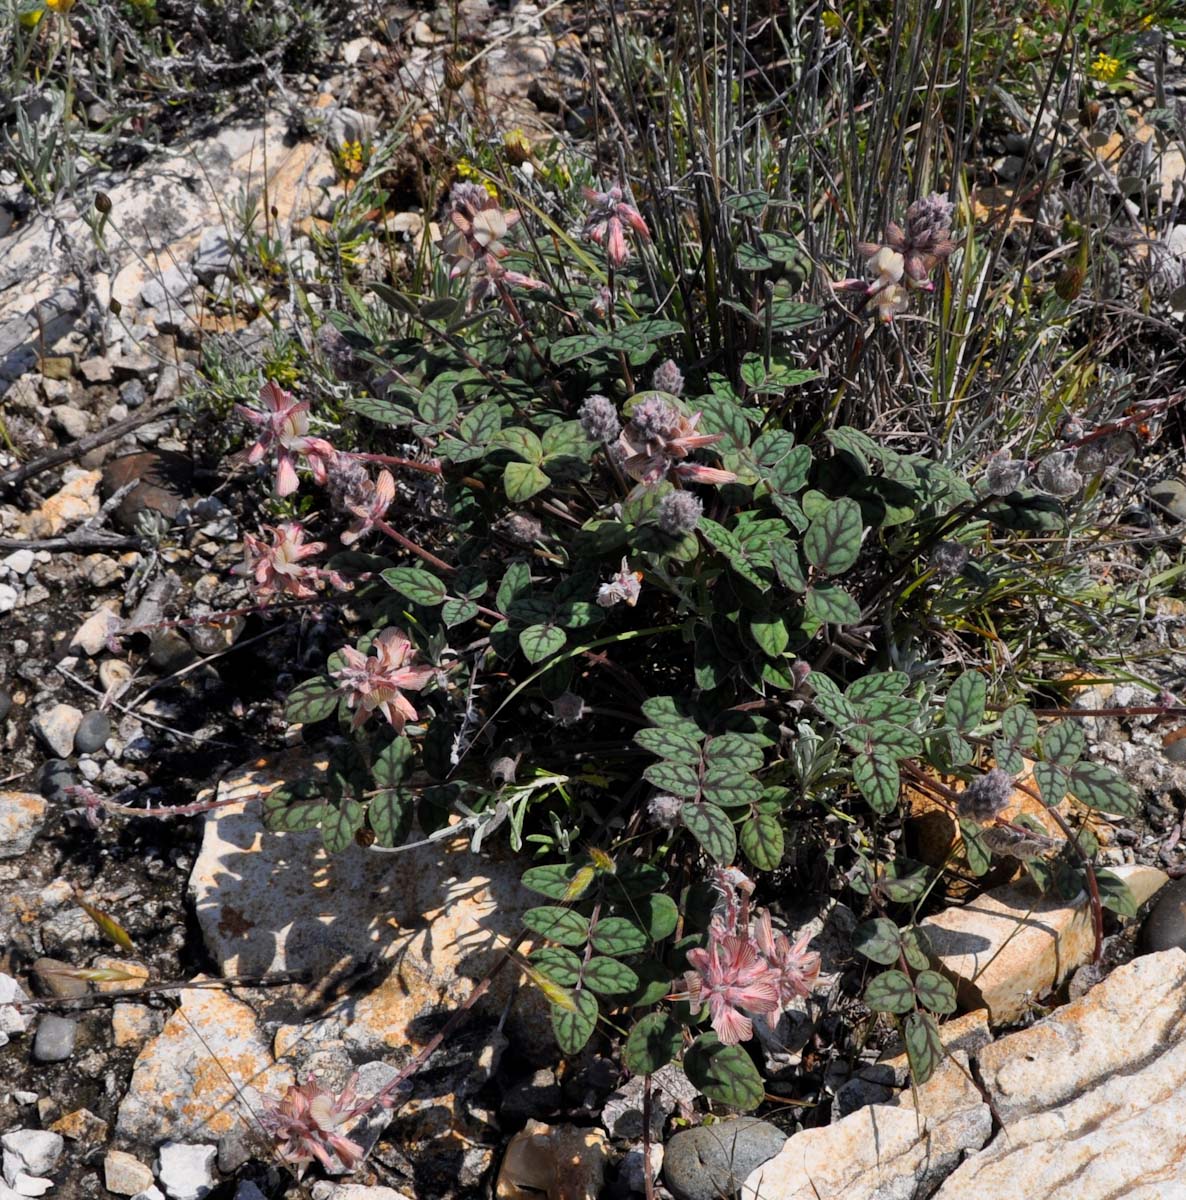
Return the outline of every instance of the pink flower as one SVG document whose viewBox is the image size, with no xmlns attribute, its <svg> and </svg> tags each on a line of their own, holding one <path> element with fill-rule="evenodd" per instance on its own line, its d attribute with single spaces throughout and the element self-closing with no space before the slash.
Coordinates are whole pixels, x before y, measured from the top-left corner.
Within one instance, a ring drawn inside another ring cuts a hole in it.
<svg viewBox="0 0 1186 1200">
<path fill-rule="evenodd" d="M 520 272 L 506 270 L 499 261 L 510 253 L 510 248 L 503 243 L 510 230 L 520 219 L 518 210 L 503 210 L 485 188 L 476 184 L 459 183 L 451 190 L 449 218 L 454 228 L 443 238 L 442 248 L 450 268 L 450 278 L 471 275 L 470 294 L 467 307 L 471 309 L 497 288 L 500 282 L 536 290 L 546 285 Z"/>
<path fill-rule="evenodd" d="M 655 393 L 635 405 L 629 422 L 622 431 L 616 444 L 626 473 L 645 485 L 652 485 L 668 475 L 686 482 L 721 484 L 737 480 L 733 472 L 682 461 L 694 450 L 713 445 L 722 440 L 724 434 L 703 434 L 695 432 L 702 414 L 687 415 L 679 408 Z"/>
<path fill-rule="evenodd" d="M 244 535 L 245 561 L 234 569 L 236 573 L 250 576 L 253 580 L 252 589 L 258 598 L 265 600 L 281 594 L 300 599 L 309 598 L 317 593 L 311 584 L 318 579 L 318 571 L 300 565 L 303 560 L 320 554 L 325 548 L 324 542 L 305 543 L 305 530 L 298 522 L 286 522 L 277 527 L 262 526 L 272 539 L 271 544 L 249 534 Z"/>
<path fill-rule="evenodd" d="M 277 454 L 276 491 L 282 497 L 295 492 L 299 485 L 296 470 L 296 459 L 304 458 L 318 483 L 325 484 L 328 466 L 337 454 L 329 441 L 308 435 L 308 404 L 295 402 L 292 395 L 270 379 L 260 389 L 260 399 L 266 409 L 262 412 L 238 404 L 234 410 L 259 429 L 259 437 L 247 453 L 247 462 L 257 463 L 274 450 Z"/>
<path fill-rule="evenodd" d="M 365 500 L 359 503 L 351 503 L 346 506 L 356 519 L 346 531 L 342 533 L 341 540 L 344 545 L 353 544 L 370 532 L 376 525 L 385 520 L 386 512 L 395 498 L 395 486 L 393 477 L 389 471 L 383 469 L 374 484 L 369 484 L 369 491 Z"/>
<path fill-rule="evenodd" d="M 723 1044 L 732 1045 L 753 1037 L 753 1026 L 748 1014 L 772 1014 L 779 1008 L 778 979 L 761 956 L 755 943 L 747 936 L 710 934 L 708 947 L 689 950 L 686 957 L 693 968 L 685 976 L 689 998 L 694 1007 L 707 1000 L 712 1026 Z"/>
<path fill-rule="evenodd" d="M 808 951 L 811 933 L 804 934 L 793 946 L 784 933 L 774 931 L 769 911 L 763 908 L 758 915 L 756 939 L 757 946 L 777 980 L 780 1007 L 784 1007 L 796 998 L 810 996 L 819 975 L 821 961 L 818 953 Z M 777 1023 L 772 1013 L 770 1023 L 772 1027 Z"/>
<path fill-rule="evenodd" d="M 582 192 L 591 206 L 582 232 L 596 244 L 605 247 L 608 260 L 612 267 L 619 268 L 628 261 L 630 253 L 625 234 L 626 225 L 645 242 L 650 240 L 649 230 L 644 219 L 635 207 L 625 201 L 623 189 L 616 185 L 603 193 L 587 187 Z"/>
<path fill-rule="evenodd" d="M 340 651 L 345 663 L 331 673 L 351 709 L 356 709 L 352 725 L 356 728 L 365 722 L 372 712 L 380 711 L 397 733 L 402 732 L 406 722 L 417 718 L 416 710 L 402 690 L 418 691 L 431 681 L 436 669 L 428 665 L 414 665 L 417 651 L 404 631 L 391 627 L 382 631 L 375 640 L 368 655 L 353 647 L 345 647 Z"/>
<path fill-rule="evenodd" d="M 268 1101 L 260 1115 L 260 1123 L 275 1140 L 277 1152 L 281 1158 L 297 1167 L 299 1176 L 314 1158 L 328 1170 L 336 1169 L 335 1154 L 342 1167 L 350 1171 L 363 1158 L 363 1147 L 337 1131 L 347 1122 L 366 1109 L 360 1106 L 355 1091 L 357 1076 L 353 1076 L 340 1096 L 330 1092 L 311 1079 L 299 1086 L 291 1084 L 282 1099 Z"/>
</svg>

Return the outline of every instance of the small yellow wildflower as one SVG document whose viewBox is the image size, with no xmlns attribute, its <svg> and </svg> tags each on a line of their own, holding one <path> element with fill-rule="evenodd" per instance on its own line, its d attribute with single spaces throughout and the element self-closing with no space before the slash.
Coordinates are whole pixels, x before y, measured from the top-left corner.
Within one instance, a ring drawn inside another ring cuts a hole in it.
<svg viewBox="0 0 1186 1200">
<path fill-rule="evenodd" d="M 1090 73 L 1093 78 L 1102 82 L 1110 82 L 1117 78 L 1121 71 L 1122 65 L 1120 60 L 1107 54 L 1103 51 L 1099 51 L 1090 68 Z"/>
<path fill-rule="evenodd" d="M 32 9 L 24 11 L 19 14 L 19 21 L 22 27 L 29 29 L 35 28 L 40 22 L 44 15 L 45 9 L 41 7 L 37 7 Z"/>
<path fill-rule="evenodd" d="M 45 0 L 46 6 L 53 11 L 61 15 L 65 15 L 69 13 L 74 6 L 76 0 Z"/>
<path fill-rule="evenodd" d="M 1152 27 L 1155 18 L 1153 14 L 1148 14 L 1142 18 L 1139 24 L 1141 29 L 1146 30 Z"/>
<path fill-rule="evenodd" d="M 521 129 L 516 128 L 505 134 L 503 141 L 506 152 L 511 161 L 521 164 L 530 161 L 532 157 L 532 147 L 526 136 Z"/>
<path fill-rule="evenodd" d="M 821 17 L 821 22 L 825 29 L 831 34 L 839 33 L 843 29 L 844 25 L 842 16 L 837 12 L 830 10 L 826 10 Z"/>
</svg>

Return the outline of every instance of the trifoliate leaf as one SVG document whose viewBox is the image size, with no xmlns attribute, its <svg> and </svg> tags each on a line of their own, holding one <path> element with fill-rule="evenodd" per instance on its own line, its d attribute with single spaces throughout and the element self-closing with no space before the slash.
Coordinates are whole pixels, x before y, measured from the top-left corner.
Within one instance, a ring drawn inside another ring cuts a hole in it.
<svg viewBox="0 0 1186 1200">
<path fill-rule="evenodd" d="M 524 924 L 532 931 L 553 941 L 572 946 L 584 945 L 588 939 L 589 927 L 588 919 L 573 910 L 556 906 L 540 906 L 526 911 L 523 918 Z"/>
<path fill-rule="evenodd" d="M 595 997 L 587 990 L 571 992 L 572 1009 L 555 1004 L 551 1006 L 552 1025 L 560 1050 L 567 1055 L 576 1055 L 587 1043 L 595 1029 L 598 1016 L 598 1005 Z"/>
</svg>

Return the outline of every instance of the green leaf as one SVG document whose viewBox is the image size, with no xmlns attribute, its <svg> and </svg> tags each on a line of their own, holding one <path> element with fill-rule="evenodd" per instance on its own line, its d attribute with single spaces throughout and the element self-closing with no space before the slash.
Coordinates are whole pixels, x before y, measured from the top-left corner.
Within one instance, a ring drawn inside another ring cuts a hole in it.
<svg viewBox="0 0 1186 1200">
<path fill-rule="evenodd" d="M 803 551 L 809 562 L 825 574 L 838 574 L 848 569 L 859 557 L 863 527 L 860 506 L 852 499 L 844 497 L 830 503 L 819 516 L 813 519 L 803 539 Z"/>
<path fill-rule="evenodd" d="M 548 487 L 550 483 L 548 476 L 539 467 L 529 463 L 519 462 L 509 462 L 505 468 L 503 478 L 504 486 L 508 499 L 513 503 L 523 503 Z"/>
<path fill-rule="evenodd" d="M 478 606 L 474 601 L 467 599 L 450 598 L 445 601 L 441 610 L 442 619 L 447 628 L 452 628 L 473 619 L 478 613 Z"/>
<path fill-rule="evenodd" d="M 929 1013 L 912 1012 L 906 1016 L 903 1027 L 903 1035 L 914 1084 L 919 1087 L 930 1079 L 942 1061 L 944 1051 L 936 1022 Z"/>
<path fill-rule="evenodd" d="M 697 768 L 689 764 L 664 761 L 649 765 L 643 772 L 644 778 L 658 788 L 681 798 L 691 799 L 700 796 L 700 780 Z"/>
<path fill-rule="evenodd" d="M 790 497 L 798 493 L 807 484 L 813 457 L 810 448 L 806 445 L 798 445 L 789 450 L 787 454 L 771 466 L 766 476 L 767 482 L 772 489 L 784 496 Z"/>
<path fill-rule="evenodd" d="M 874 439 L 862 431 L 849 426 L 842 426 L 825 432 L 825 437 L 836 449 L 848 454 L 857 462 L 865 473 L 869 473 L 871 463 L 880 459 L 882 451 Z"/>
<path fill-rule="evenodd" d="M 304 780 L 292 785 L 285 784 L 272 790 L 262 801 L 262 812 L 265 825 L 269 830 L 277 832 L 299 832 L 317 828 L 321 823 L 326 805 L 318 785 L 312 780 Z"/>
<path fill-rule="evenodd" d="M 862 703 L 874 699 L 899 698 L 909 683 L 909 677 L 902 671 L 882 671 L 867 675 L 856 680 L 845 689 L 845 696 L 854 703 Z"/>
<path fill-rule="evenodd" d="M 309 724 L 325 719 L 333 715 L 339 704 L 339 694 L 331 681 L 324 677 L 319 676 L 306 681 L 294 689 L 287 698 L 285 708 L 285 719 L 289 722 Z"/>
<path fill-rule="evenodd" d="M 916 970 L 923 970 L 928 968 L 931 960 L 924 932 L 918 926 L 911 926 L 900 930 L 903 953 L 909 966 Z"/>
<path fill-rule="evenodd" d="M 896 809 L 900 792 L 900 773 L 896 762 L 891 755 L 875 750 L 869 753 L 862 752 L 854 757 L 852 765 L 854 780 L 863 796 L 875 812 L 884 815 Z"/>
<path fill-rule="evenodd" d="M 488 401 L 478 405 L 461 420 L 459 427 L 460 436 L 473 445 L 485 448 L 493 437 L 498 433 L 501 423 L 499 405 L 493 401 Z"/>
<path fill-rule="evenodd" d="M 706 761 L 711 767 L 726 765 L 739 772 L 757 771 L 762 767 L 764 760 L 763 753 L 760 745 L 755 743 L 752 737 L 739 733 L 731 732 L 712 737 L 705 746 L 704 755 Z"/>
<path fill-rule="evenodd" d="M 457 404 L 450 385 L 434 389 L 430 387 L 421 395 L 418 405 L 420 419 L 433 430 L 442 430 L 454 420 L 457 414 Z"/>
<path fill-rule="evenodd" d="M 886 897 L 894 903 L 908 904 L 916 901 L 926 892 L 928 885 L 928 873 L 924 868 L 910 874 L 899 877 L 888 877 L 882 880 L 880 886 Z"/>
<path fill-rule="evenodd" d="M 556 1005 L 551 1006 L 552 1023 L 557 1042 L 562 1052 L 567 1055 L 575 1055 L 585 1046 L 595 1029 L 598 1016 L 598 1005 L 596 999 L 590 992 L 582 990 L 571 993 L 572 1009 Z"/>
<path fill-rule="evenodd" d="M 352 843 L 355 833 L 362 827 L 365 817 L 365 810 L 359 802 L 349 797 L 343 797 L 336 806 L 326 805 L 321 818 L 322 839 L 326 849 L 332 853 L 341 853 Z"/>
<path fill-rule="evenodd" d="M 900 1015 L 911 1011 L 915 1008 L 913 986 L 909 977 L 900 970 L 888 970 L 874 977 L 867 986 L 865 992 L 865 1002 L 872 1010 L 895 1013 Z"/>
<path fill-rule="evenodd" d="M 555 906 L 540 906 L 526 911 L 523 918 L 524 924 L 532 931 L 553 941 L 570 946 L 584 945 L 588 939 L 589 927 L 588 919 L 571 909 Z"/>
<path fill-rule="evenodd" d="M 1092 808 L 1124 817 L 1136 817 L 1140 810 L 1139 797 L 1135 790 L 1111 768 L 1094 762 L 1079 762 L 1071 768 L 1069 789 L 1080 802 Z"/>
<path fill-rule="evenodd" d="M 1086 738 L 1082 728 L 1075 720 L 1061 720 L 1048 728 L 1041 739 L 1041 748 L 1043 756 L 1047 761 L 1068 767 L 1078 762 L 1086 747 Z"/>
<path fill-rule="evenodd" d="M 552 625 L 532 625 L 519 633 L 519 643 L 527 660 L 533 664 L 541 662 L 562 650 L 567 642 L 565 632 Z"/>
<path fill-rule="evenodd" d="M 410 409 L 403 405 L 394 403 L 388 400 L 371 397 L 354 397 L 345 401 L 344 406 L 347 410 L 359 413 L 378 423 L 399 428 L 410 427 L 416 418 Z"/>
<path fill-rule="evenodd" d="M 367 811 L 367 819 L 379 845 L 387 847 L 394 847 L 406 837 L 412 813 L 407 791 L 389 790 L 381 793 L 371 799 Z"/>
<path fill-rule="evenodd" d="M 1064 799 L 1070 788 L 1068 770 L 1054 763 L 1040 762 L 1035 764 L 1033 774 L 1042 802 L 1049 807 L 1057 807 Z"/>
<path fill-rule="evenodd" d="M 550 355 L 553 362 L 560 365 L 591 355 L 608 348 L 610 339 L 605 334 L 578 334 L 555 340 L 550 347 Z"/>
<path fill-rule="evenodd" d="M 781 657 L 789 643 L 789 634 L 783 618 L 776 613 L 752 614 L 750 621 L 750 632 L 755 641 L 765 654 L 773 658 Z"/>
<path fill-rule="evenodd" d="M 642 703 L 642 712 L 653 725 L 668 729 L 672 729 L 698 741 L 704 736 L 696 723 L 684 712 L 680 703 L 672 696 L 654 696 Z"/>
<path fill-rule="evenodd" d="M 629 1002 L 632 1007 L 648 1007 L 661 1001 L 673 988 L 671 972 L 660 963 L 652 959 L 645 959 L 636 964 L 634 968 L 640 979 L 639 987 L 630 998 Z"/>
<path fill-rule="evenodd" d="M 771 812 L 756 811 L 741 825 L 739 838 L 742 851 L 751 864 L 759 870 L 773 871 L 781 864 L 785 848 L 784 832 L 777 815 Z"/>
<path fill-rule="evenodd" d="M 956 992 L 950 980 L 936 971 L 927 969 L 920 971 L 914 981 L 915 993 L 920 1004 L 932 1012 L 946 1014 L 954 1012 L 957 1006 Z"/>
<path fill-rule="evenodd" d="M 888 722 L 880 721 L 871 721 L 867 727 L 867 734 L 877 751 L 897 759 L 916 757 L 922 752 L 922 741 L 914 732 Z"/>
<path fill-rule="evenodd" d="M 962 674 L 953 682 L 944 705 L 945 722 L 961 732 L 968 732 L 983 722 L 987 693 L 985 678 L 977 672 L 970 671 Z"/>
<path fill-rule="evenodd" d="M 414 603 L 430 607 L 442 604 L 447 594 L 445 583 L 427 571 L 410 567 L 388 568 L 382 572 L 382 578 L 388 585 Z"/>
<path fill-rule="evenodd" d="M 810 588 L 806 595 L 806 607 L 808 614 L 823 623 L 843 625 L 858 623 L 861 613 L 860 606 L 852 596 L 841 588 L 832 584 L 821 584 Z"/>
<path fill-rule="evenodd" d="M 640 746 L 658 757 L 674 762 L 698 766 L 701 759 L 701 748 L 699 739 L 689 736 L 679 730 L 662 727 L 653 727 L 640 730 L 634 736 L 634 741 Z"/>
<path fill-rule="evenodd" d="M 772 561 L 780 582 L 790 591 L 800 594 L 807 589 L 807 578 L 802 566 L 797 547 L 786 539 L 773 542 L 770 547 Z"/>
<path fill-rule="evenodd" d="M 737 844 L 733 825 L 723 810 L 714 804 L 703 802 L 684 803 L 681 812 L 681 818 L 685 826 L 693 835 L 707 854 L 719 864 L 728 865 L 735 859 Z"/>
<path fill-rule="evenodd" d="M 574 880 L 578 873 L 578 869 L 575 864 L 549 864 L 530 868 L 523 872 L 522 884 L 530 890 L 556 900 L 567 900 L 578 899 L 587 889 L 591 880 L 575 895 L 570 895 Z"/>
<path fill-rule="evenodd" d="M 634 1075 L 652 1075 L 673 1060 L 679 1052 L 682 1044 L 682 1031 L 679 1025 L 669 1013 L 655 1012 L 642 1017 L 630 1031 L 623 1052 L 623 1061 L 628 1070 Z"/>
<path fill-rule="evenodd" d="M 872 961 L 885 966 L 898 961 L 901 945 L 901 938 L 898 928 L 894 922 L 887 918 L 879 918 L 861 923 L 853 932 L 853 948 Z"/>
<path fill-rule="evenodd" d="M 755 219 L 759 217 L 769 202 L 769 196 L 765 192 L 758 190 L 751 190 L 728 198 L 724 201 L 727 207 L 745 217 Z"/>
<path fill-rule="evenodd" d="M 731 568 L 761 591 L 767 591 L 770 584 L 750 566 L 745 551 L 744 545 L 736 535 L 716 522 L 708 518 L 701 518 L 696 530 L 701 533 L 711 546 L 726 558 Z"/>
<path fill-rule="evenodd" d="M 545 947 L 532 952 L 530 959 L 531 965 L 550 980 L 563 987 L 569 988 L 575 986 L 581 975 L 582 961 L 574 952 L 560 947 Z"/>
<path fill-rule="evenodd" d="M 683 1066 L 688 1079 L 708 1098 L 747 1112 L 758 1107 L 764 1099 L 765 1091 L 761 1076 L 745 1049 L 739 1045 L 724 1046 L 714 1033 L 705 1033 L 698 1038 L 684 1055 Z"/>
<path fill-rule="evenodd" d="M 722 763 L 709 768 L 701 783 L 701 798 L 723 807 L 755 804 L 762 800 L 763 790 L 760 784 L 749 775 L 738 771 L 730 763 Z"/>
<path fill-rule="evenodd" d="M 1021 751 L 1030 750 L 1038 740 L 1038 723 L 1034 713 L 1023 705 L 1018 704 L 1006 709 L 1001 715 L 1001 736 Z"/>
<path fill-rule="evenodd" d="M 639 953 L 647 949 L 648 941 L 646 933 L 631 921 L 621 917 L 607 917 L 602 919 L 594 926 L 589 939 L 596 950 L 603 954 L 620 957 Z"/>
<path fill-rule="evenodd" d="M 408 738 L 401 736 L 395 738 L 379 751 L 372 764 L 372 776 L 376 787 L 389 788 L 402 782 L 406 776 L 414 755 L 414 749 Z"/>
<path fill-rule="evenodd" d="M 750 271 L 760 271 L 773 268 L 775 262 L 760 249 L 748 244 L 742 244 L 737 248 L 736 261 L 739 269 Z"/>
<path fill-rule="evenodd" d="M 959 823 L 964 845 L 965 856 L 973 875 L 979 877 L 985 874 L 991 865 L 991 853 L 985 841 L 982 830 L 978 823 L 962 818 Z"/>
<path fill-rule="evenodd" d="M 649 896 L 639 897 L 628 905 L 622 906 L 636 923 L 643 927 L 651 941 L 658 941 L 670 935 L 678 925 L 679 911 L 674 899 L 660 892 Z"/>
<path fill-rule="evenodd" d="M 639 985 L 639 976 L 628 966 L 611 957 L 593 956 L 583 968 L 582 977 L 585 986 L 602 995 L 618 995 L 632 993 Z"/>
<path fill-rule="evenodd" d="M 1096 872 L 1096 880 L 1102 906 L 1124 917 L 1135 917 L 1138 910 L 1136 898 L 1124 880 L 1110 871 L 1102 870 Z"/>
</svg>

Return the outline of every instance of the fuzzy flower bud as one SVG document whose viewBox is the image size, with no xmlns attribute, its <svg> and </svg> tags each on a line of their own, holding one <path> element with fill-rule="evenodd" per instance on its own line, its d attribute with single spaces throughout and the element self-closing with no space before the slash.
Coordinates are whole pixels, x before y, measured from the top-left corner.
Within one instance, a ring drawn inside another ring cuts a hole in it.
<svg viewBox="0 0 1186 1200">
<path fill-rule="evenodd" d="M 1048 455 L 1039 465 L 1037 471 L 1037 481 L 1041 489 L 1054 496 L 1064 498 L 1075 495 L 1083 485 L 1083 478 L 1074 466 L 1075 456 L 1074 451 L 1060 451 Z"/>
<path fill-rule="evenodd" d="M 652 378 L 652 385 L 654 389 L 678 396 L 682 395 L 685 381 L 680 369 L 672 359 L 666 359 L 655 371 Z"/>
<path fill-rule="evenodd" d="M 682 801 L 672 795 L 664 793 L 655 794 L 647 803 L 647 813 L 654 825 L 666 829 L 673 829 L 679 824 L 682 805 Z"/>
<path fill-rule="evenodd" d="M 581 406 L 579 418 L 583 430 L 591 441 L 600 442 L 612 442 L 617 439 L 621 431 L 621 425 L 616 407 L 608 397 L 600 394 L 595 394 L 588 397 Z"/>
<path fill-rule="evenodd" d="M 661 398 L 653 396 L 636 405 L 631 416 L 631 424 L 638 437 L 646 441 L 664 439 L 676 436 L 680 422 L 680 412 Z"/>
<path fill-rule="evenodd" d="M 994 818 L 1007 807 L 1013 790 L 1013 778 L 1000 768 L 994 768 L 970 782 L 958 798 L 957 806 L 960 816 L 982 822 L 986 822 Z"/>
<path fill-rule="evenodd" d="M 990 494 L 998 496 L 1009 495 L 1020 487 L 1026 473 L 1026 466 L 1024 462 L 1010 458 L 1005 451 L 998 451 L 991 456 L 986 466 L 985 484 Z"/>
<path fill-rule="evenodd" d="M 696 528 L 703 511 L 702 503 L 697 497 L 686 491 L 677 491 L 666 494 L 660 501 L 657 510 L 657 523 L 662 531 L 672 536 L 681 536 L 691 532 Z"/>
<path fill-rule="evenodd" d="M 952 578 L 959 574 L 969 559 L 969 552 L 962 544 L 956 541 L 948 540 L 937 545 L 930 555 L 930 563 L 939 576 L 946 578 Z"/>
</svg>

